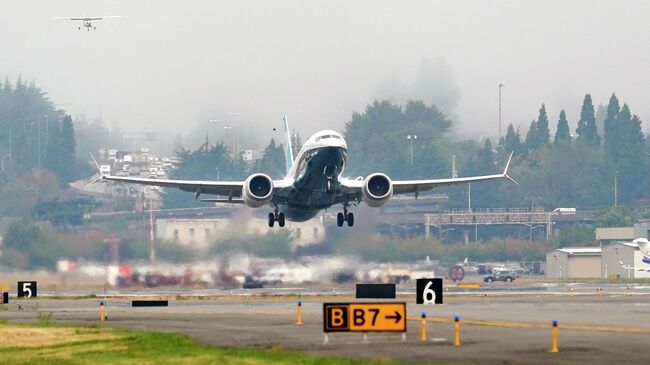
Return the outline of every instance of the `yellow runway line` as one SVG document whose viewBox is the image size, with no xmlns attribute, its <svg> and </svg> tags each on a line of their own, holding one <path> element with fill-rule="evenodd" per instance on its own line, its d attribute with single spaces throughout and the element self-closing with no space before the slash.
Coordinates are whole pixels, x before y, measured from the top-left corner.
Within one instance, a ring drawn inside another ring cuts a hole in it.
<svg viewBox="0 0 650 365">
<path fill-rule="evenodd" d="M 650 334 L 650 328 L 636 327 L 604 326 L 598 325 L 562 324 L 562 330 L 593 332 L 633 333 L 638 334 Z M 469 325 L 488 326 L 508 328 L 537 329 L 547 329 L 549 325 L 532 323 L 518 322 L 494 321 L 468 320 L 464 318 L 463 323 Z M 427 320 L 436 323 L 453 324 L 454 322 L 452 318 L 436 317 L 428 317 Z M 421 319 L 414 317 L 408 317 L 407 320 L 417 321 Z"/>
</svg>

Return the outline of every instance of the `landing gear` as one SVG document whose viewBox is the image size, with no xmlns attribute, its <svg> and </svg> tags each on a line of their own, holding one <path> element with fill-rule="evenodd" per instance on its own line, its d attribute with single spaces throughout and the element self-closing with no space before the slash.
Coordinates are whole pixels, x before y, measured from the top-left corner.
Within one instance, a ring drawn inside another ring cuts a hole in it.
<svg viewBox="0 0 650 365">
<path fill-rule="evenodd" d="M 277 208 L 276 208 L 274 213 L 269 213 L 268 216 L 268 223 L 269 227 L 273 227 L 275 222 L 277 221 L 279 226 L 280 227 L 284 227 L 286 219 L 285 218 L 285 214 L 283 213 L 279 213 L 279 209 Z"/>
<path fill-rule="evenodd" d="M 348 210 L 347 206 L 344 206 L 344 211 L 343 213 L 339 212 L 337 215 L 337 225 L 341 228 L 344 224 L 345 221 L 350 228 L 354 225 L 354 215 L 353 213 L 349 213 Z"/>
</svg>

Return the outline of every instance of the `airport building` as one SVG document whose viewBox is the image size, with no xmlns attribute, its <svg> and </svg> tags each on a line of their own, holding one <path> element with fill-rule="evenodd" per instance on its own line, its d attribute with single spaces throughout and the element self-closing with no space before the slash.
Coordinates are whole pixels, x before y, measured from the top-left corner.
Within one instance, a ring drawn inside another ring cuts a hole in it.
<svg viewBox="0 0 650 365">
<path fill-rule="evenodd" d="M 602 247 L 602 265 L 601 270 L 602 278 L 650 278 L 650 265 L 643 262 L 644 253 L 641 250 L 637 239 L 631 242 L 619 242 Z M 648 271 L 634 269 L 647 268 Z"/>
<path fill-rule="evenodd" d="M 597 247 L 580 247 L 578 248 L 565 248 L 557 249 L 547 254 L 546 261 L 546 277 L 554 279 L 591 278 L 601 278 L 601 248 Z"/>
</svg>

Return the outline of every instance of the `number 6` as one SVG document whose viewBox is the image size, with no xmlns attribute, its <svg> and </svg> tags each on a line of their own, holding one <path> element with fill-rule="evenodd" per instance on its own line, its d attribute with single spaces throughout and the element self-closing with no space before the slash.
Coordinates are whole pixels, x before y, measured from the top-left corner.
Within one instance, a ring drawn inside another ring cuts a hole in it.
<svg viewBox="0 0 650 365">
<path fill-rule="evenodd" d="M 430 289 L 430 288 L 433 283 L 432 281 L 429 281 L 425 287 L 423 293 L 423 300 L 424 304 L 434 304 L 436 299 L 436 294 L 434 290 Z"/>
</svg>

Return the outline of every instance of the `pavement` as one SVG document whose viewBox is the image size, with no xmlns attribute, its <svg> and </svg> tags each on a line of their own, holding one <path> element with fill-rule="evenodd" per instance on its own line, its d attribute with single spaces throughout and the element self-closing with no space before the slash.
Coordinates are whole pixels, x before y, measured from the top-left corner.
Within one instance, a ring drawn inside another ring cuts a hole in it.
<svg viewBox="0 0 650 365">
<path fill-rule="evenodd" d="M 106 297 L 108 321 L 101 325 L 113 327 L 185 333 L 201 343 L 229 347 L 281 348 L 321 355 L 342 356 L 355 358 L 391 359 L 409 362 L 440 362 L 464 364 L 482 363 L 491 364 L 576 364 L 647 363 L 647 345 L 650 338 L 650 288 L 640 286 L 606 285 L 600 295 L 592 285 L 557 285 L 545 290 L 530 290 L 522 287 L 497 285 L 486 289 L 445 293 L 445 304 L 433 306 L 415 305 L 415 294 L 403 293 L 396 300 L 407 302 L 408 328 L 405 341 L 400 334 L 369 333 L 365 344 L 361 333 L 333 333 L 328 336 L 328 343 L 324 344 L 322 303 L 355 301 L 351 296 L 326 294 L 304 295 L 309 290 L 302 290 L 303 326 L 295 326 L 297 301 L 294 297 L 268 295 L 268 291 L 252 291 L 207 295 L 202 292 L 166 296 L 161 292 L 127 296 L 115 295 Z M 58 322 L 91 325 L 99 324 L 99 298 L 86 299 L 64 298 L 11 299 L 10 304 L 0 311 L 0 318 L 15 322 L 37 321 L 38 313 L 51 313 Z M 169 307 L 131 308 L 130 299 L 153 298 L 170 299 Z M 551 324 L 553 320 L 559 321 L 559 353 L 550 353 L 551 339 Z M 461 346 L 453 346 L 453 318 L 457 314 L 461 319 Z M 427 311 L 427 341 L 420 341 L 421 311 Z"/>
</svg>

